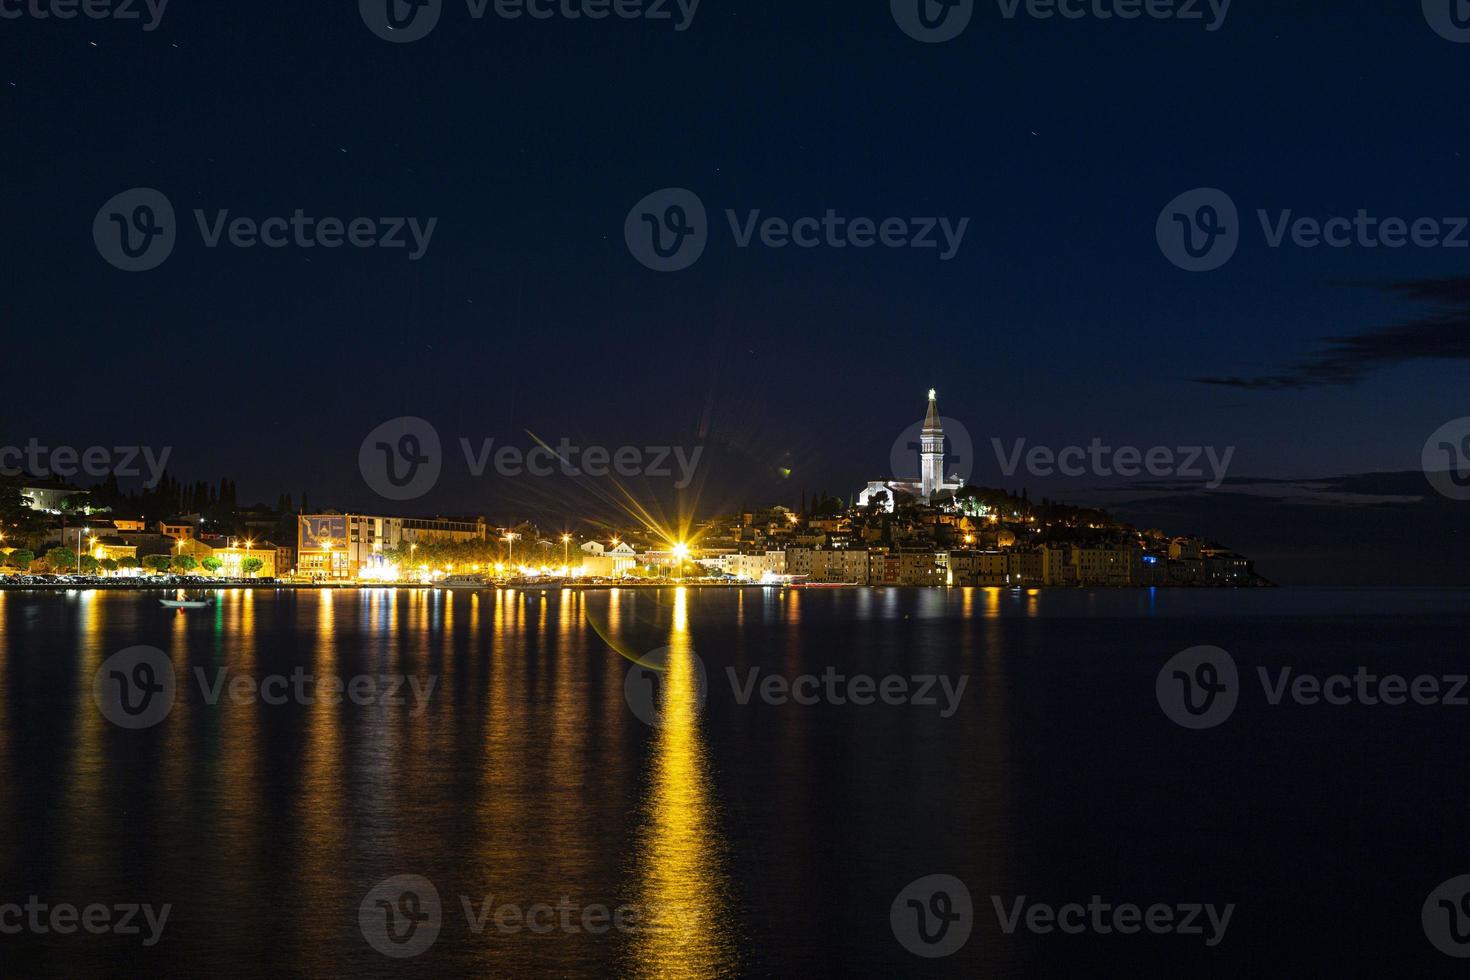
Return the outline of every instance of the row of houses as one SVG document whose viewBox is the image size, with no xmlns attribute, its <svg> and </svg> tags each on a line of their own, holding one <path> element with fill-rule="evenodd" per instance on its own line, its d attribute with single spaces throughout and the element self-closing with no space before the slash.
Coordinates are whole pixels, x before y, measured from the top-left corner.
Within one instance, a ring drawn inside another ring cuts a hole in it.
<svg viewBox="0 0 1470 980">
<path fill-rule="evenodd" d="M 785 575 L 800 576 L 811 582 L 887 585 L 979 585 L 1106 586 L 1233 585 L 1249 584 L 1256 578 L 1251 560 L 1222 549 L 1207 549 L 1188 554 L 1148 551 L 1131 544 L 1050 544 L 1028 549 L 989 550 L 877 549 L 830 549 L 795 547 L 756 556 L 741 556 L 726 562 L 727 575 L 756 580 L 779 563 Z"/>
</svg>

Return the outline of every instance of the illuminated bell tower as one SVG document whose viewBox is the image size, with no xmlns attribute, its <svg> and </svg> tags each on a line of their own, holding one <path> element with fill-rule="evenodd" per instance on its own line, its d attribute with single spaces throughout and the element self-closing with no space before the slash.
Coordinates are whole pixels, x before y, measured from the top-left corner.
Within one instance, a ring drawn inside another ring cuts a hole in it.
<svg viewBox="0 0 1470 980">
<path fill-rule="evenodd" d="M 941 423 L 937 410 L 936 393 L 935 389 L 929 389 L 927 413 L 922 427 L 920 455 L 921 459 L 920 481 L 921 497 L 927 503 L 931 497 L 943 485 L 944 447 L 944 437 Z"/>
</svg>

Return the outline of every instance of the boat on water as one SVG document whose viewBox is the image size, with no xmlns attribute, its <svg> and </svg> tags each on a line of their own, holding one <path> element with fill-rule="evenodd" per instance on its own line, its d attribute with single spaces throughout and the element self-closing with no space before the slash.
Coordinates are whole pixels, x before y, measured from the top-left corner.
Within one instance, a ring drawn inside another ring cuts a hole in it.
<svg viewBox="0 0 1470 980">
<path fill-rule="evenodd" d="M 214 601 L 213 596 L 193 598 L 186 597 L 169 599 L 164 597 L 159 600 L 160 604 L 166 608 L 190 609 L 197 608 L 206 608 L 212 605 Z"/>
<path fill-rule="evenodd" d="M 486 576 L 479 574 L 451 574 L 434 584 L 441 588 L 458 589 L 481 589 L 487 587 Z"/>
<path fill-rule="evenodd" d="M 798 575 L 784 574 L 767 571 L 762 574 L 758 584 L 765 586 L 793 586 L 806 581 L 807 575 Z"/>
</svg>

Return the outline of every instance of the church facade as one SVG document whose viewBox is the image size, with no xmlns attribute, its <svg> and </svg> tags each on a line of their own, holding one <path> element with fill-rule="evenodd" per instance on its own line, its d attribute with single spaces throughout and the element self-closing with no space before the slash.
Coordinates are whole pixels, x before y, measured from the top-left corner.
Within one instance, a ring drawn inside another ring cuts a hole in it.
<svg viewBox="0 0 1470 980">
<path fill-rule="evenodd" d="M 943 470 L 945 455 L 943 429 L 937 409 L 937 392 L 930 388 L 926 415 L 920 429 L 919 468 L 919 479 L 913 480 L 895 478 L 870 482 L 858 493 L 857 504 L 864 507 L 877 504 L 886 512 L 893 512 L 897 504 L 910 500 L 927 505 L 938 495 L 959 490 L 965 485 L 957 476 L 946 480 Z"/>
</svg>

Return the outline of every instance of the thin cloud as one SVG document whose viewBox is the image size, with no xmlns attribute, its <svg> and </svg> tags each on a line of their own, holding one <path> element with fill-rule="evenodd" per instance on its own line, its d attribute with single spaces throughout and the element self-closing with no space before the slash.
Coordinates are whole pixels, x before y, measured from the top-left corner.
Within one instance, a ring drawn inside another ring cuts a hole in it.
<svg viewBox="0 0 1470 980">
<path fill-rule="evenodd" d="M 1192 378 L 1199 383 L 1255 390 L 1280 390 L 1355 384 L 1377 370 L 1416 360 L 1470 360 L 1470 276 L 1400 282 L 1380 288 L 1411 301 L 1438 304 L 1438 309 L 1401 324 L 1353 335 L 1324 338 L 1322 349 L 1277 374 L 1249 378 L 1212 376 Z"/>
</svg>

